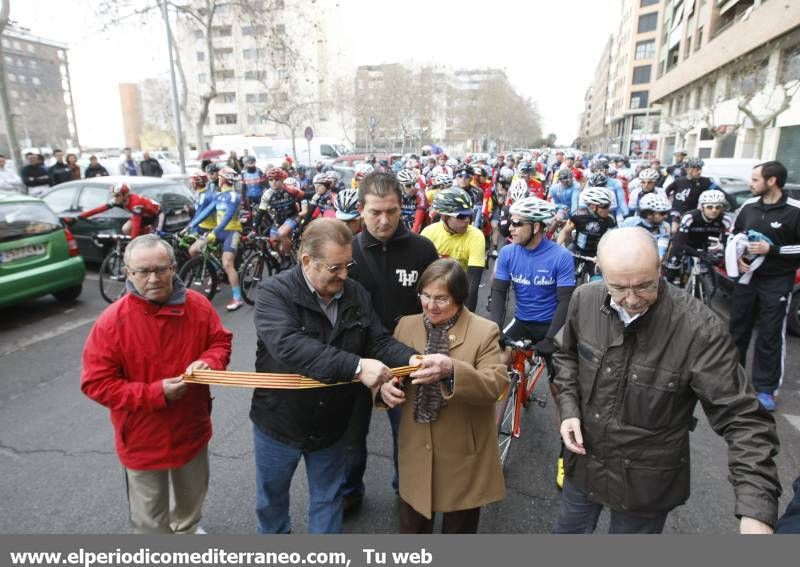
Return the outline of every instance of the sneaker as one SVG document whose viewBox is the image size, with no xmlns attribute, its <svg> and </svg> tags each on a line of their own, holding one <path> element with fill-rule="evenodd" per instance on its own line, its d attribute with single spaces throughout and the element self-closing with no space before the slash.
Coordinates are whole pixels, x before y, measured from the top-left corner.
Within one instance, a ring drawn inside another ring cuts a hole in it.
<svg viewBox="0 0 800 567">
<path fill-rule="evenodd" d="M 562 456 L 557 459 L 557 466 L 556 483 L 559 490 L 563 488 L 565 474 L 564 467 L 564 460 Z"/>
<path fill-rule="evenodd" d="M 226 309 L 229 311 L 234 311 L 239 309 L 245 303 L 241 300 L 239 300 L 233 299 L 228 305 L 227 303 Z"/>
<path fill-rule="evenodd" d="M 765 392 L 757 393 L 758 400 L 761 404 L 766 410 L 771 412 L 775 410 L 776 406 L 775 397 L 771 394 Z"/>
</svg>

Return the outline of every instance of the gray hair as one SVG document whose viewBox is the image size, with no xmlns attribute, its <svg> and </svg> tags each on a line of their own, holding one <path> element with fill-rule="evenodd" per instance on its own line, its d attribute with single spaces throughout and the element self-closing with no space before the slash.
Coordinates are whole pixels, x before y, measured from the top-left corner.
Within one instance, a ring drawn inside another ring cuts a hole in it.
<svg viewBox="0 0 800 567">
<path fill-rule="evenodd" d="M 155 234 L 146 234 L 137 237 L 130 242 L 127 246 L 124 253 L 124 262 L 126 266 L 129 266 L 132 255 L 135 249 L 142 247 L 147 248 L 151 248 L 160 245 L 165 249 L 169 257 L 171 265 L 176 265 L 176 259 L 174 250 L 170 245 Z"/>
</svg>

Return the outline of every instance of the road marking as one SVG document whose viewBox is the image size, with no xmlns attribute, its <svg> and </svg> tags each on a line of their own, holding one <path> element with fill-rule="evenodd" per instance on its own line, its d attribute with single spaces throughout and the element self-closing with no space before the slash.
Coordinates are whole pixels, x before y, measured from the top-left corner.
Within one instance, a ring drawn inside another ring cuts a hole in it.
<svg viewBox="0 0 800 567">
<path fill-rule="evenodd" d="M 799 431 L 800 431 L 800 416 L 791 415 L 787 414 L 783 414 L 787 421 Z"/>
<path fill-rule="evenodd" d="M 37 334 L 17 342 L 13 344 L 8 348 L 0 352 L 0 357 L 13 353 L 26 348 L 43 341 L 48 340 L 66 333 L 87 324 L 95 321 L 97 317 L 90 317 L 69 322 L 61 325 L 52 330 Z"/>
</svg>

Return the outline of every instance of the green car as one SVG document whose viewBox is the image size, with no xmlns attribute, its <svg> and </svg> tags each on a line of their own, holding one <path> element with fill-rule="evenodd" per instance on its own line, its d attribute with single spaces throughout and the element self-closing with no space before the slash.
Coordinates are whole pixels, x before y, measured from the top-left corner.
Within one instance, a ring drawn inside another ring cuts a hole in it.
<svg viewBox="0 0 800 567">
<path fill-rule="evenodd" d="M 0 307 L 8 306 L 28 299 L 50 294 L 62 301 L 72 301 L 80 295 L 85 274 L 85 266 L 74 237 L 61 223 L 58 217 L 41 199 L 14 192 L 0 191 Z"/>
</svg>

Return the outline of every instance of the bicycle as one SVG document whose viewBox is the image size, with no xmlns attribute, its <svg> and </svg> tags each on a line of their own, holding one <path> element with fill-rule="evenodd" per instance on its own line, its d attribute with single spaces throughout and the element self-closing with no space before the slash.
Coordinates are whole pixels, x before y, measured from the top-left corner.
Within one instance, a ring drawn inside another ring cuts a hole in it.
<svg viewBox="0 0 800 567">
<path fill-rule="evenodd" d="M 574 253 L 572 254 L 576 261 L 575 266 L 575 275 L 576 287 L 594 280 L 598 277 L 595 257 L 589 257 Z M 593 269 L 591 271 L 587 264 L 591 265 Z"/>
<path fill-rule="evenodd" d="M 99 274 L 99 285 L 101 295 L 106 302 L 112 303 L 123 296 L 126 292 L 126 283 L 127 277 L 124 267 L 124 252 L 127 245 L 131 240 L 131 236 L 120 234 L 97 234 L 94 239 L 97 246 L 104 248 L 111 242 L 112 250 L 106 255 L 101 264 Z"/>
<path fill-rule="evenodd" d="M 187 261 L 177 273 L 188 289 L 193 289 L 205 295 L 208 300 L 212 300 L 222 283 L 227 283 L 227 276 L 222 266 L 221 259 L 221 244 L 215 240 L 207 241 L 199 255 Z"/>
<path fill-rule="evenodd" d="M 496 419 L 501 466 L 505 466 L 509 455 L 512 440 L 521 437 L 521 407 L 528 408 L 532 400 L 540 407 L 545 407 L 547 400 L 546 393 L 537 397 L 533 395 L 534 388 L 546 369 L 546 361 L 533 350 L 533 341 L 525 339 L 516 341 L 505 340 L 505 345 L 512 347 L 512 361 L 508 372 L 509 382 L 499 400 L 499 409 L 496 413 Z"/>
<path fill-rule="evenodd" d="M 257 235 L 251 238 L 254 248 L 251 248 L 250 253 L 246 255 L 238 272 L 243 300 L 249 305 L 255 305 L 255 292 L 260 282 L 265 278 L 277 274 L 281 269 L 282 257 L 274 244 L 274 240 L 267 236 Z"/>
</svg>

